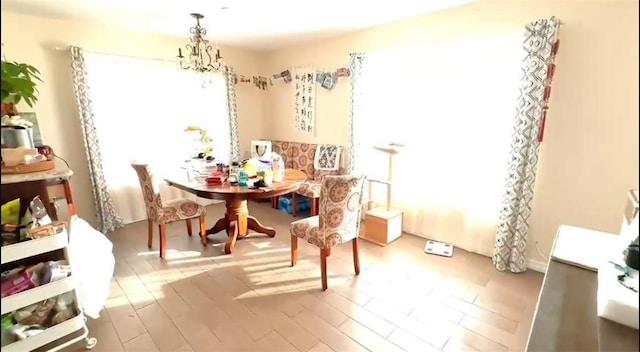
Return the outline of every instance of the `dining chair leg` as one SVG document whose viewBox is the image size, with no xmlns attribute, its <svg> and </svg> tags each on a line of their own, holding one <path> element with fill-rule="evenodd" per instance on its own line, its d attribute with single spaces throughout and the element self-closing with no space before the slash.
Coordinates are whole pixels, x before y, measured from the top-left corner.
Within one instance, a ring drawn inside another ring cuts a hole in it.
<svg viewBox="0 0 640 352">
<path fill-rule="evenodd" d="M 360 270 L 359 252 L 358 249 L 358 239 L 357 237 L 352 240 L 352 247 L 354 264 L 355 274 L 359 276 Z"/>
<path fill-rule="evenodd" d="M 199 224 L 201 241 L 203 246 L 207 246 L 207 238 L 206 219 L 206 215 L 207 214 L 203 213 L 199 216 Z"/>
<path fill-rule="evenodd" d="M 151 249 L 153 240 L 152 241 L 153 235 L 153 221 L 150 219 L 148 219 L 148 242 L 147 244 L 149 249 Z"/>
<path fill-rule="evenodd" d="M 311 198 L 310 201 L 311 205 L 310 214 L 312 216 L 314 216 L 318 214 L 318 210 L 317 206 L 318 204 L 317 202 L 318 198 Z"/>
<path fill-rule="evenodd" d="M 295 266 L 297 264 L 298 250 L 298 238 L 297 236 L 291 235 L 291 266 Z"/>
<path fill-rule="evenodd" d="M 297 193 L 293 191 L 291 201 L 292 212 L 292 216 L 295 217 L 297 216 L 297 210 L 298 204 Z"/>
<path fill-rule="evenodd" d="M 166 248 L 166 229 L 165 224 L 159 224 L 159 240 L 160 244 L 159 249 L 159 254 L 160 258 L 164 259 L 165 258 Z"/>
<path fill-rule="evenodd" d="M 328 287 L 327 270 L 327 257 L 329 256 L 330 250 L 329 248 L 324 248 L 320 250 L 321 268 L 321 269 L 322 291 L 326 291 Z"/>
<path fill-rule="evenodd" d="M 192 226 L 191 219 L 185 219 L 186 224 L 187 228 L 188 236 L 192 236 Z"/>
</svg>

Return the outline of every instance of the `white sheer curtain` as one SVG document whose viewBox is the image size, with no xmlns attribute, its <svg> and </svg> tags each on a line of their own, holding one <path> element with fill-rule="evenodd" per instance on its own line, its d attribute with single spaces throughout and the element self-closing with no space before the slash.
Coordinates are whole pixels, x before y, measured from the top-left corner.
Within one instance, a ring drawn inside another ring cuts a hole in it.
<svg viewBox="0 0 640 352">
<path fill-rule="evenodd" d="M 213 140 L 213 153 L 217 160 L 227 162 L 231 153 L 230 131 L 225 74 L 214 74 L 208 75 L 180 70 L 173 63 L 156 60 L 124 57 L 85 52 L 85 62 L 97 133 L 100 144 L 105 178 L 116 209 L 125 224 L 146 219 L 145 207 L 137 177 L 130 164 L 133 160 L 149 162 L 156 172 L 163 200 L 169 200 L 181 197 L 197 198 L 166 185 L 162 177 L 179 171 L 188 157 L 188 145 L 184 129 L 189 125 L 196 125 L 206 129 Z M 204 200 L 198 200 L 202 205 L 211 203 Z"/>
<path fill-rule="evenodd" d="M 394 207 L 404 210 L 404 231 L 436 240 L 448 242 L 467 250 L 491 256 L 494 247 L 497 224 L 504 186 L 504 179 L 517 99 L 522 54 L 520 32 L 504 35 L 434 43 L 418 48 L 402 48 L 387 52 L 366 54 L 358 84 L 363 86 L 363 116 L 369 117 L 365 140 L 360 141 L 366 154 L 360 159 L 370 177 L 386 177 L 386 156 L 369 148 L 375 143 L 393 141 L 403 142 L 408 146 L 394 159 Z M 383 198 L 382 193 L 374 187 L 374 201 Z"/>
</svg>

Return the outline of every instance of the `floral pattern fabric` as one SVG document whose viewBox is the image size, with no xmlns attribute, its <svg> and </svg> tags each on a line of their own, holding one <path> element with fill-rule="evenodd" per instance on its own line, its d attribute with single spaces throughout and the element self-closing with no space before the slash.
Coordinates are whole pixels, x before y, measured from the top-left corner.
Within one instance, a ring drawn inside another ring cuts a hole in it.
<svg viewBox="0 0 640 352">
<path fill-rule="evenodd" d="M 559 21 L 553 17 L 549 19 L 542 19 L 528 24 L 525 28 L 524 49 L 526 56 L 523 65 L 520 92 L 515 119 L 515 126 L 512 139 L 505 193 L 497 230 L 495 247 L 492 260 L 497 270 L 517 273 L 526 271 L 527 267 L 526 251 L 528 230 L 536 176 L 539 146 L 540 142 L 538 138 L 545 113 L 545 98 L 548 93 L 547 87 L 550 82 L 553 71 L 549 69 L 552 65 L 557 47 L 557 36 Z"/>
<path fill-rule="evenodd" d="M 291 143 L 287 142 L 274 140 L 272 142 L 272 151 L 276 153 L 282 157 L 283 159 L 284 164 L 285 168 L 291 168 L 291 164 L 290 164 L 288 155 L 289 151 L 289 144 Z"/>
<path fill-rule="evenodd" d="M 237 113 L 235 84 L 236 76 L 233 69 L 229 66 L 225 67 L 227 90 L 227 98 L 229 118 L 230 130 L 231 152 L 231 160 L 240 160 L 238 126 L 237 117 Z"/>
<path fill-rule="evenodd" d="M 338 170 L 315 170 L 314 165 L 315 154 L 318 147 L 318 145 L 314 144 L 301 143 L 272 140 L 272 150 L 284 158 L 285 168 L 290 168 L 300 170 L 306 173 L 310 180 L 320 181 L 324 175 L 341 175 L 345 174 L 346 169 L 342 168 Z"/>
<path fill-rule="evenodd" d="M 347 160 L 347 172 L 350 173 L 358 172 L 361 167 L 358 163 L 358 156 L 365 155 L 366 151 L 361 142 L 362 138 L 361 134 L 367 129 L 362 127 L 367 124 L 367 117 L 363 110 L 362 101 L 363 91 L 367 88 L 360 84 L 356 84 L 361 77 L 363 64 L 366 56 L 364 53 L 352 53 L 350 56 L 350 83 L 351 87 L 350 104 L 349 129 L 349 150 Z"/>
<path fill-rule="evenodd" d="M 309 243 L 319 248 L 328 248 L 349 241 L 358 236 L 360 224 L 360 213 L 362 208 L 363 192 L 366 177 L 362 175 L 344 175 L 340 176 L 327 176 L 322 179 L 320 196 L 319 215 L 299 220 L 292 223 L 289 232 L 294 236 L 304 239 Z"/>
<path fill-rule="evenodd" d="M 159 188 L 157 184 L 154 180 L 153 173 L 149 165 L 143 164 L 133 163 L 132 166 L 136 172 L 139 180 L 146 208 L 148 218 L 159 224 L 164 224 L 175 221 L 193 218 L 205 213 L 205 208 L 201 205 L 189 199 L 177 199 L 167 202 L 162 201 Z"/>
<path fill-rule="evenodd" d="M 313 144 L 303 143 L 289 143 L 289 158 L 291 163 L 291 167 L 294 169 L 300 170 L 305 172 L 309 178 L 313 177 L 315 171 L 314 166 L 314 161 L 317 145 Z"/>
<path fill-rule="evenodd" d="M 72 46 L 70 50 L 71 56 L 72 77 L 77 105 L 80 117 L 80 123 L 83 135 L 85 150 L 87 158 L 96 214 L 98 222 L 98 228 L 103 234 L 125 225 L 116 210 L 103 173 L 103 167 L 102 156 L 100 150 L 100 144 L 95 129 L 96 129 L 92 104 L 90 97 L 90 88 L 87 83 L 87 75 L 84 55 L 81 48 Z"/>
<path fill-rule="evenodd" d="M 319 145 L 313 144 L 291 142 L 272 140 L 272 150 L 284 158 L 285 168 L 289 168 L 304 171 L 309 179 L 303 182 L 296 193 L 309 198 L 320 198 L 321 183 L 323 176 L 329 176 L 344 175 L 346 170 L 343 167 L 338 170 L 315 170 L 314 164 L 315 154 Z"/>
<path fill-rule="evenodd" d="M 321 182 L 319 181 L 313 180 L 310 180 L 303 182 L 298 189 L 296 193 L 304 196 L 310 198 L 318 198 L 320 197 L 321 189 Z"/>
</svg>

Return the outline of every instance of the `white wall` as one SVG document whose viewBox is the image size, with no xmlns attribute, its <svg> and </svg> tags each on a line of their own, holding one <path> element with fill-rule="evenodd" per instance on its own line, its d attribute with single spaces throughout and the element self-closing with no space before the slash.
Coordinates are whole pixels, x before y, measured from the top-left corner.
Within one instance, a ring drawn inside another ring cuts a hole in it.
<svg viewBox="0 0 640 352">
<path fill-rule="evenodd" d="M 67 51 L 57 51 L 56 47 L 66 48 L 70 45 L 80 46 L 86 50 L 107 53 L 152 58 L 174 59 L 178 48 L 187 43 L 187 32 L 183 38 L 176 38 L 127 32 L 84 24 L 79 22 L 58 20 L 29 16 L 2 11 L 1 16 L 1 27 L 3 50 L 8 60 L 23 62 L 33 65 L 41 71 L 41 77 L 44 82 L 38 85 L 39 100 L 33 109 L 25 105 L 18 106 L 19 111 L 34 111 L 37 115 L 44 142 L 52 147 L 56 153 L 69 162 L 75 174 L 71 179 L 79 215 L 89 221 L 95 223 L 95 210 L 79 120 L 72 82 L 69 55 Z M 266 94 L 248 84 L 238 84 L 237 89 L 237 102 L 241 153 L 248 152 L 250 140 L 264 137 L 263 132 L 263 104 Z M 221 48 L 222 53 L 228 63 L 233 66 L 238 74 L 255 75 L 259 73 L 259 55 L 251 51 L 228 48 Z M 136 99 L 135 96 L 123 96 L 122 99 Z M 170 117 L 159 116 L 158 123 L 162 123 L 162 119 Z M 178 104 L 181 102 L 160 102 L 159 103 Z M 139 132 L 152 134 L 152 130 Z"/>
<path fill-rule="evenodd" d="M 377 51 L 400 46 L 427 46 L 436 41 L 460 41 L 480 33 L 494 33 L 498 31 L 522 31 L 526 23 L 541 18 L 557 17 L 565 23 L 560 30 L 560 44 L 544 140 L 541 147 L 533 211 L 530 220 L 530 257 L 541 260 L 532 242 L 539 241 L 542 252 L 549 253 L 558 225 L 567 224 L 615 233 L 619 232 L 627 190 L 638 187 L 639 153 L 639 115 L 638 0 L 482 0 L 477 2 L 350 34 L 322 42 L 272 52 L 268 57 L 268 71 L 279 72 L 289 67 L 313 65 L 321 69 L 334 69 L 348 64 L 350 52 Z M 272 122 L 271 139 L 348 145 L 349 79 L 341 79 L 333 90 L 317 89 L 316 106 L 316 135 L 312 137 L 296 131 L 291 121 L 293 100 L 289 85 L 280 84 L 269 92 L 269 117 Z"/>
</svg>

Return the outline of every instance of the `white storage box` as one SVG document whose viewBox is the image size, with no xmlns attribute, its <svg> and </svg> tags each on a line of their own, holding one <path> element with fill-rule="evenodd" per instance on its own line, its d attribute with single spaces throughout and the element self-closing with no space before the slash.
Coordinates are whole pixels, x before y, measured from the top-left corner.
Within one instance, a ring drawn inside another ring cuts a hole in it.
<svg viewBox="0 0 640 352">
<path fill-rule="evenodd" d="M 635 292 L 618 282 L 618 276 L 623 273 L 612 264 L 608 263 L 599 267 L 598 274 L 597 305 L 598 316 L 635 329 L 639 329 L 639 293 Z M 638 271 L 632 269 L 631 278 L 626 279 L 627 284 L 634 285 L 637 289 L 638 277 Z"/>
</svg>

